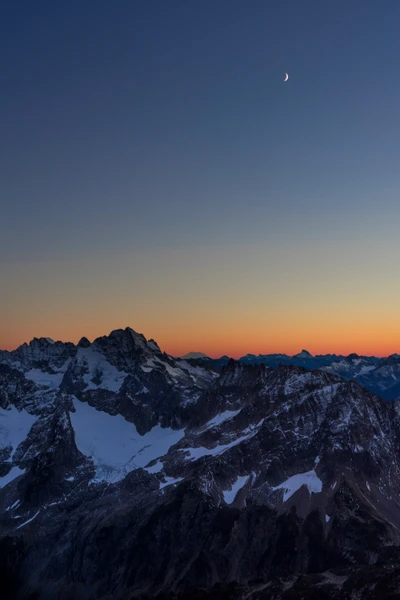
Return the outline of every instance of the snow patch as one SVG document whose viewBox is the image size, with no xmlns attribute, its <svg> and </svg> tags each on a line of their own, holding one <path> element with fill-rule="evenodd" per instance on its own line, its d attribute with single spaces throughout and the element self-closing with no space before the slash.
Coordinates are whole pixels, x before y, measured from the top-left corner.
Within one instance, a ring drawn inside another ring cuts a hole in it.
<svg viewBox="0 0 400 600">
<path fill-rule="evenodd" d="M 11 455 L 11 459 L 21 442 L 25 440 L 37 418 L 29 413 L 25 410 L 18 411 L 15 406 L 11 406 L 8 410 L 0 410 L 0 449 L 3 449 L 9 446 L 11 446 L 13 450 Z"/>
<path fill-rule="evenodd" d="M 135 393 L 135 396 L 142 395 L 150 393 L 149 392 L 148 388 L 144 386 L 141 387 L 143 388 L 139 391 Z"/>
<path fill-rule="evenodd" d="M 80 348 L 76 356 L 77 364 L 87 367 L 87 373 L 83 376 L 83 380 L 86 384 L 86 390 L 97 389 L 104 389 L 113 392 L 118 393 L 125 379 L 128 374 L 119 370 L 108 362 L 103 354 L 91 346 L 87 348 Z"/>
<path fill-rule="evenodd" d="M 175 368 L 168 364 L 167 362 L 163 361 L 157 357 L 153 358 L 149 358 L 141 367 L 142 370 L 147 373 L 152 371 L 153 369 L 162 370 L 166 371 L 171 377 L 175 379 L 183 376 L 183 371 L 179 368 Z"/>
<path fill-rule="evenodd" d="M 224 412 L 217 415 L 205 424 L 201 429 L 203 431 L 204 429 L 204 431 L 212 427 L 219 425 L 224 422 L 231 419 L 241 412 L 242 408 L 238 410 L 234 411 L 228 411 L 230 410 L 224 411 Z"/>
<path fill-rule="evenodd" d="M 376 368 L 376 365 L 366 365 L 362 367 L 357 375 L 357 377 L 364 375 L 368 373 Z"/>
<path fill-rule="evenodd" d="M 330 521 L 331 517 L 329 515 L 325 514 L 325 522 L 328 523 Z"/>
<path fill-rule="evenodd" d="M 184 456 L 185 460 L 197 460 L 204 456 L 214 456 L 219 455 L 242 442 L 252 438 L 258 432 L 260 425 L 264 422 L 261 420 L 257 425 L 253 426 L 249 426 L 244 432 L 246 434 L 227 444 L 217 446 L 213 448 L 207 448 L 202 446 L 194 448 L 180 448 L 179 450 L 186 453 L 189 453 L 188 456 Z"/>
<path fill-rule="evenodd" d="M 184 479 L 183 477 L 176 478 L 165 476 L 164 475 L 165 482 L 160 482 L 160 488 L 158 489 L 162 489 L 170 485 L 174 485 L 178 483 Z"/>
<path fill-rule="evenodd" d="M 277 486 L 272 488 L 273 491 L 283 489 L 284 491 L 283 502 L 287 501 L 290 497 L 304 485 L 306 485 L 310 493 L 318 493 L 322 491 L 322 481 L 318 477 L 314 469 L 308 472 L 297 474 L 291 477 L 284 482 Z"/>
<path fill-rule="evenodd" d="M 128 473 L 140 467 L 145 467 L 149 462 L 166 454 L 171 446 L 177 443 L 184 435 L 184 431 L 156 426 L 143 436 L 138 433 L 134 424 L 127 421 L 120 415 L 112 416 L 74 398 L 73 402 L 76 412 L 70 414 L 71 420 L 75 433 L 75 439 L 78 449 L 84 454 L 92 458 L 96 468 L 96 481 L 105 480 L 111 482 L 121 481 Z"/>
<path fill-rule="evenodd" d="M 35 515 L 17 527 L 16 529 L 19 529 L 23 527 L 31 522 L 37 517 L 41 510 L 40 508 L 35 514 Z"/>
<path fill-rule="evenodd" d="M 57 501 L 53 502 L 44 506 L 43 508 L 46 509 L 51 507 L 55 505 L 57 505 L 61 503 L 60 501 Z"/>
<path fill-rule="evenodd" d="M 157 357 L 155 357 L 153 361 L 151 358 L 146 364 L 148 364 L 146 365 L 158 367 L 154 363 L 154 361 L 155 361 L 164 368 L 167 372 L 173 379 L 180 378 L 184 375 L 181 369 L 172 367 L 170 364 L 161 360 Z"/>
<path fill-rule="evenodd" d="M 59 387 L 62 381 L 65 371 L 62 371 L 54 373 L 49 373 L 42 371 L 39 369 L 32 369 L 25 373 L 25 378 L 29 380 L 40 386 L 44 386 L 53 389 L 55 389 Z"/>
<path fill-rule="evenodd" d="M 206 375 L 214 379 L 218 378 L 218 373 L 211 371 L 207 371 L 202 367 L 198 365 L 194 366 L 189 363 L 185 360 L 178 360 L 177 363 L 180 368 L 189 373 L 195 383 L 198 378 L 204 377 Z"/>
<path fill-rule="evenodd" d="M 230 490 L 223 491 L 223 494 L 224 500 L 227 504 L 231 504 L 234 500 L 236 496 L 240 489 L 242 489 L 244 486 L 248 481 L 250 477 L 251 476 L 239 476 L 233 484 Z"/>
</svg>

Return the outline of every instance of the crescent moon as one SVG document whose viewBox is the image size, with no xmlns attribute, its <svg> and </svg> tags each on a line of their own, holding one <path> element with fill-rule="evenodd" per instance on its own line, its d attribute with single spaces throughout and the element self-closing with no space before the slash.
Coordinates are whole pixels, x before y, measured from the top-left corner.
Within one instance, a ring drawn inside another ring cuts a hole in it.
<svg viewBox="0 0 400 600">
<path fill-rule="evenodd" d="M 287 73 L 285 73 L 285 77 L 284 82 L 286 82 L 287 81 L 289 77 Z"/>
</svg>

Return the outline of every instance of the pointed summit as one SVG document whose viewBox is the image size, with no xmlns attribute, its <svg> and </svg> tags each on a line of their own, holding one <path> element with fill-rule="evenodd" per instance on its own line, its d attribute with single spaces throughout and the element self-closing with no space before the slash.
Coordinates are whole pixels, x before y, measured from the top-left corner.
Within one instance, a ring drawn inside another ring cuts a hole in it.
<svg viewBox="0 0 400 600">
<path fill-rule="evenodd" d="M 306 350 L 304 348 L 302 351 L 294 356 L 296 358 L 312 358 L 312 354 Z"/>
</svg>

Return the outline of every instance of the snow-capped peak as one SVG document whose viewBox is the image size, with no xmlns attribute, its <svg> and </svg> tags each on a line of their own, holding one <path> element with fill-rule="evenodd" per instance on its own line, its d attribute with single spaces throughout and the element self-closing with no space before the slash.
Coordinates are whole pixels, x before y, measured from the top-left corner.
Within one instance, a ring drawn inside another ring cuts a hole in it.
<svg viewBox="0 0 400 600">
<path fill-rule="evenodd" d="M 208 358 L 209 357 L 205 354 L 201 352 L 199 352 L 193 351 L 195 352 L 190 352 L 181 357 L 183 360 L 198 359 L 204 358 Z"/>
</svg>

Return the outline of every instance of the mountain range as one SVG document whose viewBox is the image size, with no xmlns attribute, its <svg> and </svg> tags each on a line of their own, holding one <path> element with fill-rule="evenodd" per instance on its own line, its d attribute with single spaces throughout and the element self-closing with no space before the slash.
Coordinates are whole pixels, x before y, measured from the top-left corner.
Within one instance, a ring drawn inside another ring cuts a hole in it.
<svg viewBox="0 0 400 600">
<path fill-rule="evenodd" d="M 181 359 L 164 354 L 156 343 L 127 327 L 90 342 L 83 337 L 77 345 L 42 338 L 0 355 L 0 587 L 4 600 L 93 600 L 234 598 L 238 600 L 397 598 L 400 586 L 400 402 L 385 402 L 381 394 L 397 385 L 398 358 L 335 357 L 318 368 L 295 364 L 227 360 L 223 367 L 204 357 Z M 295 360 L 318 359 L 302 352 Z M 381 395 L 370 391 L 374 385 Z"/>
<path fill-rule="evenodd" d="M 261 364 L 274 368 L 285 365 L 301 366 L 310 370 L 320 369 L 336 374 L 347 380 L 353 379 L 369 390 L 379 395 L 386 400 L 391 401 L 400 397 L 400 357 L 397 353 L 385 358 L 379 358 L 372 356 L 360 356 L 354 353 L 347 356 L 331 354 L 313 356 L 307 350 L 303 350 L 292 357 L 285 354 L 274 354 L 258 355 L 248 354 L 238 359 L 241 363 L 250 365 Z M 226 355 L 214 360 L 201 353 L 188 353 L 187 358 L 191 363 L 195 362 L 199 365 L 208 365 L 218 372 L 229 363 L 230 358 Z"/>
</svg>

